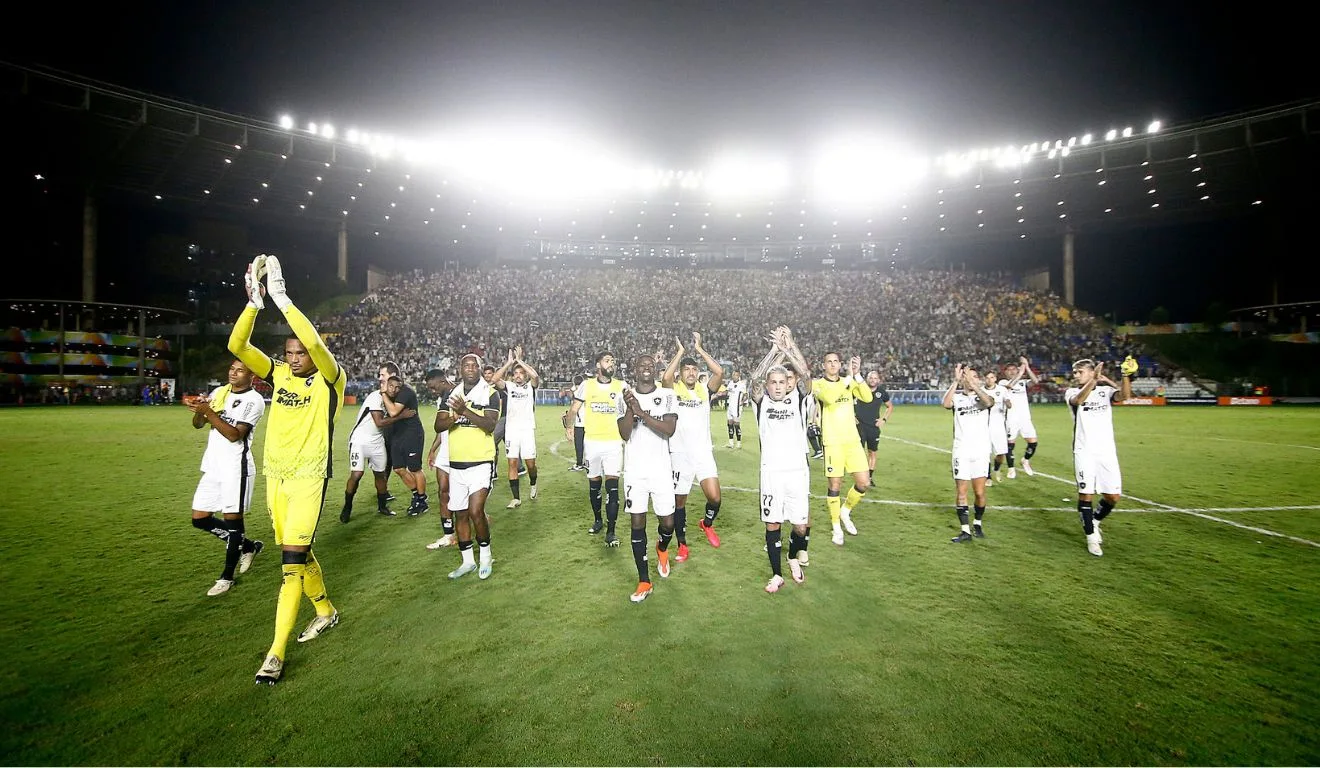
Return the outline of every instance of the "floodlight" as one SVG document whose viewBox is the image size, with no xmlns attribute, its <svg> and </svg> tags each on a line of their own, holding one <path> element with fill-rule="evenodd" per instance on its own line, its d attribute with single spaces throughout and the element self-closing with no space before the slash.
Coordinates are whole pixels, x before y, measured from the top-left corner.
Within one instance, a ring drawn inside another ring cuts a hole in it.
<svg viewBox="0 0 1320 768">
<path fill-rule="evenodd" d="M 1081 144 L 1085 146 L 1091 144 L 1093 136 L 1089 133 L 1082 135 Z"/>
<path fill-rule="evenodd" d="M 293 118 L 289 115 L 286 114 L 279 116 L 278 123 L 281 128 L 285 130 L 292 130 L 295 124 Z"/>
<path fill-rule="evenodd" d="M 1162 126 L 1161 121 L 1157 120 L 1150 123 L 1147 129 L 1147 133 L 1156 133 L 1160 131 Z"/>
<path fill-rule="evenodd" d="M 1117 138 L 1118 134 L 1117 129 L 1111 129 L 1105 133 L 1105 141 L 1111 141 Z"/>
<path fill-rule="evenodd" d="M 329 124 L 325 124 L 321 126 L 320 134 L 323 138 L 332 139 L 335 137 L 335 129 L 333 125 Z"/>
<path fill-rule="evenodd" d="M 347 131 L 346 138 L 350 144 L 357 144 L 361 141 L 362 137 L 361 133 L 356 128 L 351 128 Z"/>
<path fill-rule="evenodd" d="M 1133 130 L 1131 127 L 1125 127 L 1121 134 L 1123 138 L 1129 138 L 1132 136 Z"/>
<path fill-rule="evenodd" d="M 733 152 L 717 158 L 704 173 L 704 185 L 713 199 L 732 200 L 745 200 L 749 198 L 768 199 L 788 186 L 790 175 L 788 164 L 775 157 L 748 152 Z"/>
<path fill-rule="evenodd" d="M 314 122 L 309 122 L 307 127 L 307 131 L 312 134 L 318 134 L 318 124 Z"/>
</svg>

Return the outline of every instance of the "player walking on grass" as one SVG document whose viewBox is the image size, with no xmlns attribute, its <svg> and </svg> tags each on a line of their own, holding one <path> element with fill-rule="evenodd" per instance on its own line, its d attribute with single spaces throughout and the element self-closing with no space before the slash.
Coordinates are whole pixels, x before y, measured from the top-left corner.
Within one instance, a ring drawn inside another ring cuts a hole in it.
<svg viewBox="0 0 1320 768">
<path fill-rule="evenodd" d="M 727 387 L 726 419 L 728 430 L 728 448 L 741 448 L 741 415 L 748 392 L 748 384 L 742 377 L 740 372 L 735 370 Z"/>
<path fill-rule="evenodd" d="M 387 390 L 382 397 L 386 412 L 394 421 L 390 427 L 388 445 L 389 463 L 412 493 L 407 515 L 415 518 L 429 509 L 429 502 L 426 491 L 426 476 L 422 469 L 422 454 L 425 439 L 424 432 L 419 416 L 419 402 L 415 391 L 403 382 L 398 364 L 387 362 L 381 366 L 381 377 L 399 377 L 400 383 L 392 396 Z M 392 515 L 388 508 L 384 514 Z"/>
<path fill-rule="evenodd" d="M 449 579 L 457 579 L 477 569 L 480 580 L 488 579 L 492 573 L 489 522 L 485 507 L 491 484 L 491 473 L 495 458 L 495 443 L 493 434 L 499 414 L 493 388 L 482 378 L 480 361 L 476 354 L 467 354 L 460 361 L 461 384 L 452 390 L 449 400 L 440 406 L 436 419 L 436 429 L 448 430 L 450 475 L 449 508 L 454 513 L 457 541 L 462 558 L 461 566 L 449 574 Z M 472 553 L 474 537 L 478 548 L 479 566 Z"/>
<path fill-rule="evenodd" d="M 1039 383 L 1039 377 L 1032 369 L 1026 357 L 1020 357 L 1018 365 L 1009 364 L 1005 371 L 1008 378 L 1006 387 L 1009 391 L 1009 408 L 1007 416 L 1007 447 L 1008 479 L 1015 479 L 1014 454 L 1016 439 L 1019 435 L 1025 439 L 1027 443 L 1022 463 L 1023 470 L 1030 476 L 1034 474 L 1030 461 L 1035 454 L 1038 446 L 1037 434 L 1031 416 L 1027 382 L 1022 379 L 1028 376 L 1032 384 Z"/>
<path fill-rule="evenodd" d="M 1122 482 L 1113 429 L 1112 404 L 1120 403 L 1131 397 L 1131 376 L 1137 372 L 1138 364 L 1130 357 L 1121 364 L 1122 382 L 1120 387 L 1102 374 L 1104 365 L 1085 358 L 1073 364 L 1074 385 L 1065 392 L 1065 400 L 1072 411 L 1074 426 L 1073 448 L 1075 475 L 1078 491 L 1078 508 L 1090 555 L 1103 556 L 1100 522 L 1112 512 L 1121 498 Z M 1101 495 L 1098 511 L 1093 508 L 1093 500 L 1096 493 Z"/>
<path fill-rule="evenodd" d="M 776 332 L 775 351 L 785 352 L 789 368 L 777 364 L 764 368 L 770 357 L 753 374 L 750 396 L 756 414 L 760 444 L 760 510 L 765 529 L 766 547 L 772 574 L 764 590 L 776 593 L 785 583 L 782 573 L 782 524 L 787 523 L 791 526 L 788 562 L 792 579 L 799 584 L 805 580 L 801 556 L 806 550 L 808 528 L 810 472 L 807 458 L 806 423 L 809 394 L 790 385 L 790 367 L 795 378 L 807 379 L 808 374 L 804 361 L 788 342 L 787 334 Z"/>
<path fill-rule="evenodd" d="M 588 532 L 592 536 L 604 529 L 606 533 L 605 544 L 616 548 L 619 544 L 615 530 L 619 505 L 618 480 L 622 464 L 622 440 L 618 426 L 618 415 L 624 387 L 623 381 L 613 379 L 616 364 L 614 356 L 608 352 L 602 352 L 597 356 L 595 376 L 585 380 L 575 389 L 572 404 L 564 421 L 565 425 L 573 423 L 579 413 L 583 413 L 584 436 L 583 453 L 589 487 L 589 495 L 594 521 Z M 602 486 L 605 494 L 605 512 L 607 526 L 602 523 Z M 572 429 L 566 426 L 566 438 L 572 439 Z"/>
<path fill-rule="evenodd" d="M 986 486 L 991 487 L 996 482 L 1002 480 L 1001 467 L 1008 451 L 1007 430 L 1007 418 L 1012 406 L 1008 388 L 1000 381 L 992 366 L 985 374 L 985 389 L 991 396 L 994 402 L 990 415 L 990 445 L 993 458 L 992 477 L 986 479 Z"/>
<path fill-rule="evenodd" d="M 634 603 L 644 601 L 652 590 L 647 559 L 647 512 L 648 502 L 658 521 L 657 561 L 660 578 L 667 578 L 670 573 L 668 550 L 674 531 L 674 501 L 670 443 L 679 419 L 676 397 L 672 390 L 659 388 L 655 384 L 656 362 L 649 354 L 635 359 L 633 368 L 634 386 L 623 390 L 621 407 L 617 422 L 619 432 L 625 443 L 624 471 L 625 491 L 625 507 L 630 516 L 632 549 L 638 576 L 638 587 L 630 598 Z"/>
<path fill-rule="evenodd" d="M 824 358 L 824 377 L 812 379 L 811 392 L 820 407 L 821 438 L 824 448 L 825 476 L 827 480 L 827 508 L 832 522 L 832 543 L 843 547 L 845 530 L 851 535 L 857 535 L 857 530 L 851 519 L 851 512 L 870 488 L 869 468 L 856 423 L 854 402 L 869 402 L 873 397 L 872 392 L 860 375 L 860 357 L 850 357 L 847 377 L 840 375 L 842 364 L 840 354 L 830 351 Z M 853 487 L 842 502 L 840 496 L 843 479 L 848 473 L 853 476 Z"/>
<path fill-rule="evenodd" d="M 448 445 L 448 430 L 440 428 L 443 423 L 440 417 L 454 385 L 449 381 L 446 372 L 438 369 L 433 369 L 426 372 L 424 380 L 429 392 L 437 398 L 437 413 L 434 425 L 435 436 L 428 453 L 427 464 L 434 467 L 442 529 L 442 536 L 426 548 L 433 550 L 456 544 L 455 528 L 453 514 L 449 509 L 449 477 L 450 469 Z"/>
<path fill-rule="evenodd" d="M 311 550 L 328 482 L 332 474 L 333 423 L 344 401 L 345 374 L 309 320 L 295 307 L 287 295 L 286 282 L 277 258 L 261 256 L 254 260 L 245 278 L 249 302 L 234 325 L 228 344 L 229 350 L 273 387 L 271 413 L 267 428 L 263 471 L 266 477 L 267 503 L 272 519 L 276 543 L 282 547 L 283 577 L 278 599 L 274 638 L 255 680 L 259 683 L 275 684 L 282 675 L 288 639 L 296 622 L 301 596 L 306 594 L 318 614 L 298 637 L 299 643 L 313 640 L 338 623 L 339 615 L 327 595 L 320 564 Z M 274 361 L 250 342 L 258 311 L 263 307 L 261 277 L 266 275 L 265 290 L 295 334 L 285 341 L 283 362 Z"/>
<path fill-rule="evenodd" d="M 882 374 L 877 370 L 871 370 L 866 375 L 865 381 L 872 394 L 871 400 L 867 401 L 858 400 L 854 402 L 854 409 L 858 431 L 867 455 L 868 477 L 873 483 L 876 459 L 881 431 L 892 414 L 893 408 L 890 395 L 882 384 Z"/>
<path fill-rule="evenodd" d="M 402 383 L 398 377 L 389 375 L 381 367 L 382 379 L 379 389 L 368 394 L 364 400 L 349 439 L 350 474 L 345 487 L 345 501 L 339 517 L 341 523 L 348 523 L 351 518 L 353 501 L 362 477 L 368 468 L 373 472 L 378 514 L 389 516 L 395 515 L 387 506 L 388 496 L 389 463 L 387 448 L 383 430 L 395 422 L 416 415 L 408 409 L 404 409 L 394 416 L 386 416 L 385 397 L 393 399 L 398 396 Z"/>
<path fill-rule="evenodd" d="M 973 367 L 959 364 L 954 369 L 953 382 L 945 393 L 942 402 L 943 408 L 954 411 L 954 432 L 952 456 L 952 466 L 956 495 L 956 511 L 960 525 L 960 533 L 952 539 L 952 543 L 964 543 L 976 538 L 984 538 L 982 522 L 986 506 L 986 481 L 989 470 L 988 456 L 991 449 L 990 426 L 994 399 L 982 386 L 981 379 Z M 969 522 L 967 501 L 969 483 L 973 492 L 975 504 L 974 534 Z"/>
<path fill-rule="evenodd" d="M 540 383 L 539 374 L 522 359 L 523 348 L 519 346 L 509 352 L 508 362 L 494 373 L 492 383 L 495 388 L 504 392 L 507 398 L 505 449 L 508 466 L 508 480 L 512 496 L 507 508 L 513 509 L 521 505 L 519 482 L 519 462 L 525 462 L 530 486 L 530 499 L 537 499 L 537 475 L 535 429 L 535 389 Z M 512 380 L 505 380 L 512 368 Z"/>
<path fill-rule="evenodd" d="M 221 576 L 207 592 L 207 596 L 218 596 L 228 591 L 234 584 L 236 566 L 239 573 L 247 573 L 256 554 L 261 552 L 264 543 L 245 538 L 244 514 L 249 507 L 255 478 L 255 463 L 251 449 L 252 433 L 265 410 L 264 400 L 252 387 L 253 371 L 241 361 L 235 360 L 228 369 L 228 383 L 214 390 L 210 396 L 187 401 L 194 429 L 209 426 L 207 445 L 201 464 L 202 477 L 196 489 L 192 504 L 192 526 L 219 538 L 226 543 L 224 566 Z M 223 515 L 222 521 L 214 516 L 217 511 Z"/>
<path fill-rule="evenodd" d="M 713 526 L 720 510 L 722 499 L 711 434 L 711 393 L 719 390 L 723 380 L 723 368 L 702 346 L 700 332 L 692 335 L 695 351 L 710 369 L 709 382 L 701 382 L 696 359 L 685 357 L 683 343 L 676 338 L 676 352 L 662 376 L 662 386 L 673 390 L 678 400 L 680 416 L 675 437 L 669 442 L 673 467 L 675 502 L 675 526 L 679 547 L 676 562 L 684 562 L 689 554 L 686 542 L 686 502 L 694 483 L 699 484 L 706 499 L 705 512 L 700 527 L 712 547 L 719 548 L 721 541 Z"/>
</svg>

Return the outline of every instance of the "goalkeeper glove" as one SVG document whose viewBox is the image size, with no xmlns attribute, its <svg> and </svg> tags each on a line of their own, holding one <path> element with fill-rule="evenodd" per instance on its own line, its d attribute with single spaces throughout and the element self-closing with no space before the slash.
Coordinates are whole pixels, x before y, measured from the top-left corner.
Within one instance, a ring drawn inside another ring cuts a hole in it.
<svg viewBox="0 0 1320 768">
<path fill-rule="evenodd" d="M 1137 361 L 1129 354 L 1120 365 L 1120 372 L 1125 376 L 1131 376 L 1137 373 L 1139 366 Z"/>
<path fill-rule="evenodd" d="M 278 308 L 282 311 L 292 304 L 291 300 L 287 297 L 286 281 L 282 273 L 282 268 L 276 256 L 268 256 L 265 260 L 267 293 Z"/>
<path fill-rule="evenodd" d="M 261 278 L 266 274 L 266 257 L 262 255 L 256 257 L 245 273 L 245 290 L 248 296 L 247 306 L 260 310 L 264 308 L 261 290 Z"/>
</svg>

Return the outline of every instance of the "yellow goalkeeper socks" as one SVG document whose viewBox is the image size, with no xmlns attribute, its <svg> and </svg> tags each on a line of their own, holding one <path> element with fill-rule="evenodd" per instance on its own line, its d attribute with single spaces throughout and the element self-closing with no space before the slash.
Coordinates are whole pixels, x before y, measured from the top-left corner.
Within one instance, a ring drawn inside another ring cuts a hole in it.
<svg viewBox="0 0 1320 768">
<path fill-rule="evenodd" d="M 334 613 L 334 608 L 327 596 L 322 571 L 313 553 L 309 552 L 303 583 L 304 594 L 312 601 L 318 616 L 327 617 Z"/>
<path fill-rule="evenodd" d="M 836 494 L 834 495 L 827 495 L 827 507 L 832 525 L 839 526 L 841 517 L 841 498 Z"/>
<path fill-rule="evenodd" d="M 278 598 L 274 638 L 268 654 L 284 659 L 288 639 L 295 625 L 304 589 L 304 577 L 308 566 L 300 563 L 284 563 L 283 568 L 283 578 Z"/>
<path fill-rule="evenodd" d="M 851 510 L 855 509 L 860 502 L 863 496 L 864 495 L 854 487 L 848 491 L 844 505 Z"/>
</svg>

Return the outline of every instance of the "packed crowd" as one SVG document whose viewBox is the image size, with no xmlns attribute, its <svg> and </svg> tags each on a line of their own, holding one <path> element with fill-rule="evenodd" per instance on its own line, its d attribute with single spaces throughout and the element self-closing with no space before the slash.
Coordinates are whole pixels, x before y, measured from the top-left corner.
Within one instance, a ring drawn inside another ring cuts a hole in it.
<svg viewBox="0 0 1320 768">
<path fill-rule="evenodd" d="M 1065 306 L 1057 297 L 962 272 L 924 271 L 861 272 L 853 271 L 805 272 L 734 270 L 582 269 L 501 268 L 402 274 L 341 314 L 318 320 L 337 358 L 364 387 L 373 387 L 375 367 L 383 359 L 394 359 L 414 382 L 429 367 L 444 367 L 462 353 L 477 352 L 498 366 L 507 347 L 519 342 L 547 381 L 564 381 L 590 368 L 596 352 L 608 349 L 625 361 L 640 352 L 673 353 L 675 336 L 687 340 L 693 330 L 703 332 L 707 349 L 718 358 L 749 370 L 764 351 L 764 338 L 775 325 L 790 324 L 805 351 L 859 354 L 867 366 L 880 367 L 892 386 L 940 387 L 957 360 L 986 365 L 1014 361 L 1025 355 L 1041 373 L 1063 372 L 1076 357 L 1115 358 L 1120 352 L 1108 331 L 1090 316 Z"/>
</svg>

